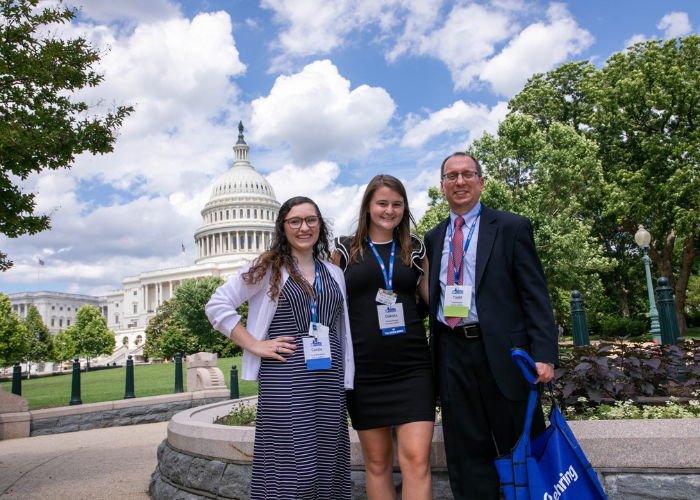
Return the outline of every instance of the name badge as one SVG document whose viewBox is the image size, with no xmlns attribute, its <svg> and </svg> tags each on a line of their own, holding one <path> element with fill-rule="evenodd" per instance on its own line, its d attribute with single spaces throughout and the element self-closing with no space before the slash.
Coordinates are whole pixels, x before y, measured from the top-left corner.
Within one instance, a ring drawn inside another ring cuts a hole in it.
<svg viewBox="0 0 700 500">
<path fill-rule="evenodd" d="M 388 306 L 392 306 L 396 304 L 397 298 L 397 294 L 393 292 L 380 288 L 376 296 L 376 301 L 380 303 Z"/>
<path fill-rule="evenodd" d="M 317 335 L 315 338 L 312 336 L 303 338 L 304 353 L 307 369 L 308 371 L 324 369 L 331 369 L 331 360 L 330 339 L 328 333 L 328 328 L 323 325 L 317 324 Z M 323 333 L 320 332 L 318 327 L 324 327 L 325 329 Z"/>
<path fill-rule="evenodd" d="M 468 317 L 469 309 L 471 303 L 472 291 L 472 286 L 456 285 L 448 285 L 445 289 L 445 297 L 443 313 L 445 317 L 459 317 L 464 318 Z"/>
<path fill-rule="evenodd" d="M 329 337 L 329 327 L 322 324 L 318 323 L 311 322 L 310 325 L 308 335 L 316 339 L 323 337 Z"/>
<path fill-rule="evenodd" d="M 403 308 L 403 304 L 398 303 L 389 306 L 385 305 L 377 306 L 380 327 L 383 336 L 388 336 L 405 333 L 406 332 Z"/>
</svg>

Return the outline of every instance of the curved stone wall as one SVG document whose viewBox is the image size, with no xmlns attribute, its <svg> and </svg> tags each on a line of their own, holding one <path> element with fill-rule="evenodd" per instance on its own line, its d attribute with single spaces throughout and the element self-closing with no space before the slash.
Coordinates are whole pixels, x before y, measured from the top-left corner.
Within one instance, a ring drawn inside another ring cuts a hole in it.
<svg viewBox="0 0 700 500">
<path fill-rule="evenodd" d="M 695 499 L 700 488 L 700 419 L 678 420 L 571 421 L 570 427 L 598 474 L 610 500 L 638 500 L 642 488 L 646 499 Z M 168 426 L 168 437 L 158 448 L 158 463 L 149 487 L 150 497 L 156 500 L 196 500 L 210 498 L 248 500 L 255 433 L 255 427 L 236 427 L 212 424 L 215 419 L 228 413 L 239 404 L 256 404 L 257 396 L 239 400 L 216 403 L 184 411 L 175 415 Z M 442 428 L 436 425 L 431 450 L 431 459 L 435 500 L 453 500 L 446 472 Z M 359 440 L 355 431 L 351 429 L 352 500 L 365 500 L 364 466 Z M 394 478 L 400 500 L 401 476 L 395 472 Z"/>
</svg>

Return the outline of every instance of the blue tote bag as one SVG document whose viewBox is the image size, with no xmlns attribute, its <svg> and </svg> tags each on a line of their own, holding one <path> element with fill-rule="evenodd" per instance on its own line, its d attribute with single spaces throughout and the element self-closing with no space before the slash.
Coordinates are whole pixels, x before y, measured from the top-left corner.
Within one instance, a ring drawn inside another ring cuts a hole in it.
<svg viewBox="0 0 700 500">
<path fill-rule="evenodd" d="M 582 451 L 553 398 L 551 381 L 548 385 L 552 400 L 552 409 L 550 415 L 550 426 L 534 440 L 529 439 L 533 415 L 540 395 L 534 382 L 537 378 L 536 365 L 525 351 L 518 349 L 512 349 L 512 356 L 529 382 L 531 390 L 529 395 L 527 413 L 523 434 L 511 453 L 497 457 L 494 462 L 499 475 L 506 500 L 608 500 L 592 467 Z"/>
</svg>

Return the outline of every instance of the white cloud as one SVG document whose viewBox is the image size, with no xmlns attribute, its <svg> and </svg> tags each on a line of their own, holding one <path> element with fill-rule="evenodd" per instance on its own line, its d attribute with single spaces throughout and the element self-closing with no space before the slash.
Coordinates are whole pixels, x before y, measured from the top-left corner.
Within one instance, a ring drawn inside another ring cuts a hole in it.
<svg viewBox="0 0 700 500">
<path fill-rule="evenodd" d="M 485 132 L 496 133 L 498 125 L 498 121 L 504 118 L 507 112 L 507 102 L 502 101 L 489 110 L 488 106 L 481 104 L 466 103 L 460 100 L 445 108 L 430 114 L 428 118 L 412 125 L 405 134 L 400 145 L 407 147 L 421 147 L 429 140 L 446 132 L 453 133 L 468 133 L 467 142 L 479 137 Z"/>
<path fill-rule="evenodd" d="M 635 34 L 624 42 L 625 49 L 632 46 L 633 45 L 640 42 L 645 42 L 647 41 L 647 37 L 643 34 Z"/>
<path fill-rule="evenodd" d="M 278 77 L 268 96 L 252 101 L 251 140 L 272 149 L 286 143 L 290 148 L 291 157 L 296 164 L 307 165 L 334 156 L 341 159 L 363 157 L 380 143 L 381 137 L 395 110 L 394 101 L 384 89 L 362 85 L 350 91 L 350 82 L 341 76 L 335 66 L 328 59 L 307 65 L 302 71 L 294 75 Z"/>
<path fill-rule="evenodd" d="M 192 20 L 178 17 L 138 23 L 131 31 L 120 31 L 118 27 L 83 23 L 64 26 L 59 35 L 63 37 L 83 36 L 96 47 L 112 46 L 104 55 L 98 70 L 104 74 L 104 83 L 75 97 L 94 103 L 103 98 L 120 104 L 136 104 L 136 110 L 125 122 L 113 153 L 102 156 L 80 155 L 71 169 L 44 173 L 26 180 L 25 189 L 37 193 L 38 212 L 54 212 L 50 231 L 11 240 L 0 238 L 0 246 L 15 262 L 15 267 L 2 275 L 3 282 L 20 283 L 27 281 L 27 272 L 42 255 L 47 263 L 42 270 L 42 281 L 63 282 L 68 289 L 86 291 L 118 287 L 122 278 L 145 271 L 182 265 L 181 244 L 186 246 L 185 263 L 194 262 L 193 234 L 201 223 L 199 212 L 206 202 L 213 179 L 224 173 L 233 155 L 231 148 L 236 141 L 236 125 L 241 118 L 248 124 L 250 113 L 248 105 L 238 102 L 238 88 L 231 80 L 244 74 L 246 67 L 240 60 L 233 37 L 231 17 L 223 12 L 196 15 Z M 107 105 L 91 109 L 91 114 L 105 112 Z"/>
<path fill-rule="evenodd" d="M 354 30 L 361 29 L 365 23 L 375 23 L 387 28 L 395 23 L 394 12 L 401 4 L 400 0 L 335 0 L 331 2 L 324 0 L 263 0 L 260 6 L 275 11 L 274 20 L 287 28 L 279 34 L 275 47 L 283 51 L 285 55 L 296 57 L 328 53 L 339 46 L 343 45 L 345 37 Z"/>
<path fill-rule="evenodd" d="M 684 12 L 672 12 L 665 15 L 658 24 L 656 28 L 665 30 L 664 38 L 667 39 L 685 36 L 692 32 L 692 26 L 689 20 L 688 14 Z"/>
<path fill-rule="evenodd" d="M 176 17 L 180 16 L 180 6 L 168 0 L 120 0 L 116 1 L 94 0 L 70 0 L 68 5 L 74 5 L 79 8 L 82 16 L 100 23 L 107 23 L 117 20 L 130 20 L 140 22 L 150 22 L 155 20 Z"/>
<path fill-rule="evenodd" d="M 414 38 L 411 53 L 417 55 L 430 55 L 443 61 L 451 71 L 456 88 L 467 88 L 478 73 L 480 67 L 487 58 L 493 56 L 496 50 L 496 45 L 505 41 L 518 31 L 519 27 L 512 19 L 510 13 L 476 4 L 470 4 L 466 6 L 455 6 L 448 16 L 442 27 L 428 34 Z"/>
<path fill-rule="evenodd" d="M 530 25 L 512 39 L 506 47 L 496 56 L 485 62 L 478 75 L 480 80 L 490 83 L 494 92 L 506 96 L 513 96 L 533 74 L 547 71 L 566 61 L 570 56 L 579 54 L 593 43 L 594 38 L 588 31 L 579 27 L 564 5 L 553 3 L 547 11 L 548 23 L 540 22 Z M 466 83 L 460 79 L 457 85 Z"/>
<path fill-rule="evenodd" d="M 341 185 L 336 181 L 341 171 L 337 163 L 324 161 L 308 167 L 300 167 L 290 164 L 266 176 L 275 190 L 275 194 L 281 203 L 294 196 L 307 196 L 316 202 L 325 218 L 330 219 L 333 223 L 333 234 L 336 236 L 348 234 L 353 226 L 359 211 L 359 205 L 365 186 L 355 185 L 345 186 Z"/>
<path fill-rule="evenodd" d="M 333 236 L 350 235 L 356 228 L 361 200 L 367 184 L 341 185 L 337 180 L 342 171 L 337 163 L 324 161 L 308 167 L 300 167 L 290 164 L 266 176 L 273 186 L 280 203 L 294 196 L 306 196 L 314 200 L 319 207 L 323 216 L 332 222 Z M 417 221 L 427 211 L 429 201 L 427 187 L 437 185 L 439 181 L 439 165 L 438 167 L 423 171 L 409 180 L 401 179 L 406 188 L 412 212 Z"/>
<path fill-rule="evenodd" d="M 80 290 L 99 288 L 103 290 L 118 287 L 123 277 L 149 270 L 179 266 L 182 262 L 181 244 L 190 250 L 186 255 L 190 263 L 194 257 L 194 245 L 191 237 L 201 222 L 198 211 L 191 206 L 202 207 L 208 193 L 196 193 L 190 197 L 142 196 L 128 202 L 105 204 L 99 207 L 90 207 L 90 202 L 79 199 L 81 193 L 76 188 L 76 180 L 69 171 L 43 172 L 33 179 L 33 191 L 37 192 L 37 211 L 41 213 L 55 210 L 52 217 L 51 230 L 13 240 L 3 239 L 2 245 L 16 264 L 2 275 L 3 283 L 26 283 L 29 270 L 35 268 L 39 257 L 47 263 L 41 270 L 42 282 L 61 282 Z"/>
<path fill-rule="evenodd" d="M 273 60 L 272 70 L 293 68 L 295 58 L 328 53 L 347 44 L 353 35 L 368 30 L 378 31 L 375 41 L 378 46 L 385 46 L 385 59 L 391 63 L 403 56 L 431 56 L 443 61 L 450 71 L 456 90 L 470 89 L 484 84 L 489 85 L 495 93 L 511 97 L 533 73 L 548 71 L 572 56 L 579 54 L 593 43 L 593 37 L 587 30 L 580 28 L 563 3 L 552 3 L 547 10 L 545 20 L 530 22 L 532 18 L 541 15 L 534 6 L 521 0 L 500 0 L 485 4 L 457 2 L 446 17 L 442 17 L 443 0 L 409 0 L 401 2 L 392 0 L 340 0 L 332 2 L 321 0 L 264 0 L 263 7 L 275 10 L 275 20 L 286 27 L 273 47 L 283 53 Z M 523 29 L 521 25 L 527 21 L 531 23 Z"/>
</svg>

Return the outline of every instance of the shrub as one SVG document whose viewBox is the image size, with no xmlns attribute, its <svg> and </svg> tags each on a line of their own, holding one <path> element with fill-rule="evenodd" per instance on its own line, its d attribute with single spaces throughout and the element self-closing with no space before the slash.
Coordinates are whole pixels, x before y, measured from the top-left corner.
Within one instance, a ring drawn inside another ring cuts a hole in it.
<svg viewBox="0 0 700 500">
<path fill-rule="evenodd" d="M 674 345 L 666 346 L 646 346 L 640 342 L 624 342 L 625 338 L 602 342 L 598 345 L 584 346 L 576 348 L 562 358 L 560 362 L 561 366 L 555 372 L 556 387 L 563 399 L 564 405 L 575 405 L 581 396 L 599 404 L 604 396 L 621 401 L 636 396 L 646 396 L 667 395 L 669 382 L 676 379 L 678 363 L 684 364 L 687 372 L 685 386 L 698 387 L 697 377 L 700 373 L 700 341 L 694 340 L 685 343 L 683 350 Z"/>
<path fill-rule="evenodd" d="M 678 399 L 673 397 L 669 398 L 665 405 L 656 406 L 652 405 L 636 405 L 633 400 L 617 401 L 612 406 L 603 404 L 592 407 L 587 399 L 582 397 L 578 399 L 579 407 L 570 406 L 565 409 L 564 413 L 567 420 L 614 420 L 637 419 L 671 419 L 700 418 L 700 400 L 696 399 L 690 400 L 688 405 L 680 405 Z M 693 393 L 696 398 L 700 395 L 700 390 Z"/>
<path fill-rule="evenodd" d="M 254 426 L 257 414 L 257 405 L 251 405 L 241 404 L 236 408 L 232 409 L 230 413 L 223 418 L 224 425 L 237 426 Z"/>
<path fill-rule="evenodd" d="M 648 330 L 646 321 L 638 320 L 622 317 L 606 317 L 600 319 L 598 326 L 598 333 L 600 337 L 608 338 L 619 337 L 634 337 L 644 335 Z"/>
<path fill-rule="evenodd" d="M 700 327 L 700 310 L 690 313 L 686 313 L 686 325 L 691 328 L 698 327 Z"/>
</svg>

